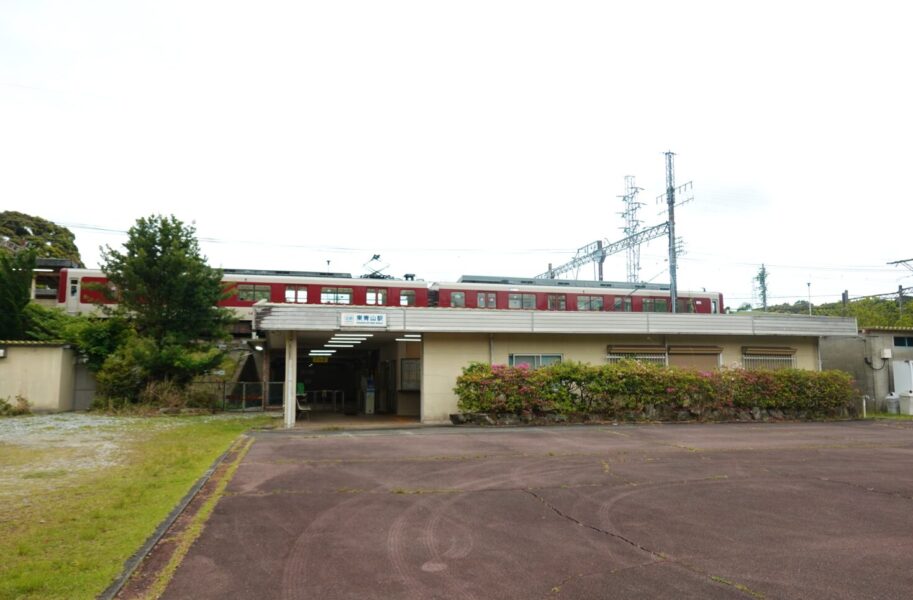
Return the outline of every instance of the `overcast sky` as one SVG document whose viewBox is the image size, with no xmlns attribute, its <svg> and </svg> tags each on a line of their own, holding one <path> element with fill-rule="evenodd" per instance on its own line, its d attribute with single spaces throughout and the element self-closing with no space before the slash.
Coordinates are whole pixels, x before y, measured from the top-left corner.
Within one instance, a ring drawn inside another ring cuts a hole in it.
<svg viewBox="0 0 913 600">
<path fill-rule="evenodd" d="M 645 227 L 665 221 L 655 198 L 665 190 L 664 151 L 675 151 L 677 184 L 693 181 L 694 201 L 677 208 L 677 229 L 687 251 L 679 260 L 680 289 L 720 290 L 732 307 L 753 299 L 752 281 L 762 262 L 768 266 L 770 301 L 836 301 L 845 288 L 855 297 L 913 285 L 913 272 L 885 263 L 913 257 L 913 120 L 911 11 L 899 2 L 626 2 L 384 2 L 169 2 L 0 0 L 0 208 L 41 216 L 72 228 L 87 265 L 98 265 L 100 245 L 119 246 L 136 217 L 168 213 L 195 224 L 210 264 L 227 268 L 327 270 L 360 273 L 375 252 L 395 277 L 409 272 L 427 280 L 452 281 L 462 274 L 532 276 L 573 257 L 575 249 L 598 239 L 620 240 L 625 175 L 637 176 Z M 669 282 L 664 238 L 642 247 L 641 279 Z M 622 253 L 606 262 L 606 280 L 625 280 L 625 258 Z M 578 278 L 594 279 L 593 266 L 585 266 Z"/>
</svg>

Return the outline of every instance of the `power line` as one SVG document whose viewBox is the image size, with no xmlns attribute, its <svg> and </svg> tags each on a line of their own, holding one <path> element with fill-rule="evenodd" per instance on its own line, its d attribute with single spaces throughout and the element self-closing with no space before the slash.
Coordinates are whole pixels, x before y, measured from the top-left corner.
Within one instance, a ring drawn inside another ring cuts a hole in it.
<svg viewBox="0 0 913 600">
<path fill-rule="evenodd" d="M 319 251 L 348 252 L 361 253 L 365 252 L 372 253 L 377 248 L 310 245 L 278 242 L 267 242 L 255 240 L 236 240 L 214 237 L 201 236 L 197 238 L 199 242 L 219 244 L 238 244 L 268 247 L 278 247 L 304 249 Z M 467 253 L 471 252 L 507 254 L 557 253 L 566 254 L 574 254 L 566 249 L 544 248 L 528 248 L 512 249 L 490 248 L 418 248 L 414 247 L 392 248 L 386 247 L 385 252 L 412 252 L 416 251 L 429 252 L 460 252 Z M 127 230 L 90 225 L 55 221 L 60 225 L 72 229 L 96 231 L 100 232 L 127 235 Z"/>
</svg>

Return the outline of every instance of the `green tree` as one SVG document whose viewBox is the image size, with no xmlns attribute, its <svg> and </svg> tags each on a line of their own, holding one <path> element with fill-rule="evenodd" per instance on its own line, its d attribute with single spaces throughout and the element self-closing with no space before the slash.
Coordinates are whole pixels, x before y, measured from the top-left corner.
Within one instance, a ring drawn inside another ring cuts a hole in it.
<svg viewBox="0 0 913 600">
<path fill-rule="evenodd" d="M 36 260 L 35 251 L 21 251 L 15 254 L 0 254 L 0 339 L 13 340 L 26 339 L 27 321 L 25 310 L 30 301 L 32 280 Z"/>
<path fill-rule="evenodd" d="M 76 262 L 79 266 L 83 266 L 73 233 L 67 228 L 41 218 L 14 211 L 2 211 L 0 215 L 0 241 L 7 244 L 0 244 L 0 254 L 10 252 L 4 250 L 3 246 L 8 245 L 27 248 L 34 251 L 39 258 L 65 258 Z"/>
<path fill-rule="evenodd" d="M 129 230 L 123 253 L 108 247 L 103 251 L 103 269 L 119 301 L 113 316 L 128 318 L 137 334 L 136 339 L 118 349 L 111 357 L 111 367 L 128 368 L 131 373 L 141 373 L 145 382 L 169 380 L 181 385 L 188 383 L 194 377 L 217 366 L 224 357 L 213 342 L 227 337 L 232 314 L 216 305 L 222 296 L 221 271 L 209 267 L 199 248 L 194 227 L 186 225 L 173 216 L 155 215 L 139 219 Z"/>
</svg>

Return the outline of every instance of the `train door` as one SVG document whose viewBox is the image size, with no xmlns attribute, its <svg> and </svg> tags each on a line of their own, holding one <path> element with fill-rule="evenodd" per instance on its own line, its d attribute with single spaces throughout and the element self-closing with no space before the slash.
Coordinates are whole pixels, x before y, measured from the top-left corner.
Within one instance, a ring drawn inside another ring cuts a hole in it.
<svg viewBox="0 0 913 600">
<path fill-rule="evenodd" d="M 79 311 L 80 293 L 80 281 L 78 277 L 74 275 L 69 275 L 66 287 L 65 309 L 68 314 L 77 314 Z"/>
</svg>

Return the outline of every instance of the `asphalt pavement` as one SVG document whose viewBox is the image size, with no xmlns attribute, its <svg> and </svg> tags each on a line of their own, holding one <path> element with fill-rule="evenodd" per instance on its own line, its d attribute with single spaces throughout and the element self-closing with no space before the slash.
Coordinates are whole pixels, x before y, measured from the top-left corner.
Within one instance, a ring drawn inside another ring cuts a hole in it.
<svg viewBox="0 0 913 600">
<path fill-rule="evenodd" d="M 837 598 L 913 598 L 913 421 L 587 426 L 502 429 L 439 428 L 346 432 L 261 432 L 165 593 L 164 598 L 360 599 L 619 598 Z"/>
</svg>

